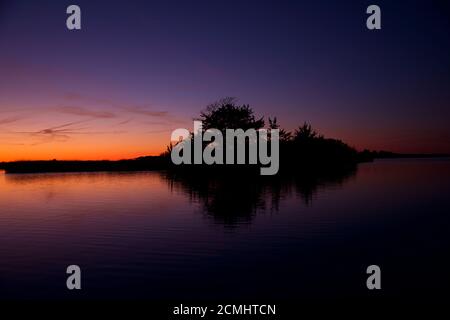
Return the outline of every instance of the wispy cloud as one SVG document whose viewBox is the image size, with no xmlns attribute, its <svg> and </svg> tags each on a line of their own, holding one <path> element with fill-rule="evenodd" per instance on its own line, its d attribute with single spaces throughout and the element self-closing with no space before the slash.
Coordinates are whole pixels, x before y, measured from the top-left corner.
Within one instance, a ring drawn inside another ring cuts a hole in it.
<svg viewBox="0 0 450 320">
<path fill-rule="evenodd" d="M 89 131 L 89 127 L 81 127 L 76 125 L 82 124 L 90 120 L 84 120 L 82 121 L 71 122 L 56 126 L 45 128 L 41 130 L 35 131 L 22 131 L 10 132 L 16 134 L 28 135 L 35 140 L 29 145 L 36 145 L 53 142 L 64 142 L 70 139 L 72 135 L 91 135 L 110 134 L 114 134 L 127 133 L 124 131 Z"/>
<path fill-rule="evenodd" d="M 169 111 L 152 110 L 148 108 L 144 107 L 136 106 L 127 106 L 122 109 L 128 112 L 147 116 L 154 117 L 161 117 L 165 118 L 170 116 Z"/>
<path fill-rule="evenodd" d="M 96 118 L 114 118 L 117 116 L 113 113 L 108 111 L 101 111 L 91 110 L 83 107 L 71 106 L 61 106 L 56 108 L 56 110 L 62 113 L 71 114 L 71 115 L 84 116 Z"/>
<path fill-rule="evenodd" d="M 109 99 L 94 97 L 72 92 L 73 93 L 66 93 L 63 98 L 71 103 L 78 103 L 101 106 L 105 107 L 112 108 L 113 112 L 95 111 L 80 107 L 61 107 L 59 111 L 79 115 L 83 115 L 101 118 L 126 117 L 126 114 L 136 115 L 140 116 L 138 120 L 142 120 L 143 116 L 150 118 L 156 118 L 166 123 L 163 124 L 183 122 L 169 111 L 164 110 L 164 108 L 156 108 L 148 104 L 142 105 L 138 105 L 131 103 L 126 103 L 114 101 Z M 133 121 L 131 120 L 124 120 L 124 124 Z"/>
<path fill-rule="evenodd" d="M 22 119 L 22 117 L 14 116 L 16 117 L 9 117 L 1 119 L 0 120 L 0 125 L 7 124 L 11 123 L 16 122 Z"/>
<path fill-rule="evenodd" d="M 131 119 L 128 119 L 121 121 L 118 123 L 116 123 L 117 126 L 124 125 L 129 123 L 134 120 L 132 119 L 134 118 L 129 118 Z"/>
</svg>

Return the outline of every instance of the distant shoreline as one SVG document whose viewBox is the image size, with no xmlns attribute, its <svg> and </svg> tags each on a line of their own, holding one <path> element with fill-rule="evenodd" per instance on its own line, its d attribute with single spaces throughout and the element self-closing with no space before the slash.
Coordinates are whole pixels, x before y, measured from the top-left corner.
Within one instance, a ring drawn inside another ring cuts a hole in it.
<svg viewBox="0 0 450 320">
<path fill-rule="evenodd" d="M 376 159 L 403 159 L 401 158 L 410 159 L 415 159 L 436 158 L 450 158 L 450 154 L 401 154 L 391 153 L 393 154 L 380 155 L 373 158 Z"/>
<path fill-rule="evenodd" d="M 96 172 L 105 171 L 109 172 L 126 171 L 141 171 L 158 170 L 167 168 L 167 161 L 165 158 L 158 156 L 151 156 L 141 158 L 125 160 L 119 160 L 115 161 L 111 160 L 82 160 L 78 161 L 62 160 L 48 160 L 24 161 L 6 162 L 0 163 L 0 170 L 4 170 L 6 174 L 10 173 L 45 173 L 68 172 Z"/>
<path fill-rule="evenodd" d="M 92 172 L 113 172 L 126 171 L 130 172 L 135 171 L 151 171 L 164 169 L 168 169 L 170 166 L 169 160 L 165 157 L 161 156 L 150 156 L 134 159 L 112 161 L 114 160 L 82 160 L 78 161 L 60 160 L 48 160 L 0 162 L 0 171 L 4 171 L 6 174 L 35 173 Z M 401 154 L 386 152 L 370 152 L 369 154 L 362 152 L 359 162 L 370 162 L 377 159 L 413 159 L 450 158 L 450 154 Z"/>
</svg>

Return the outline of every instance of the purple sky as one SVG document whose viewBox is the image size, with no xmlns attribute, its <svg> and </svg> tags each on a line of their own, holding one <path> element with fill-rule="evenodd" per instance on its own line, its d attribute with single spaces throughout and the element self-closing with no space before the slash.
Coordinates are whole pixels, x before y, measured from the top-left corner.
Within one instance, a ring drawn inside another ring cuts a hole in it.
<svg viewBox="0 0 450 320">
<path fill-rule="evenodd" d="M 259 116 L 277 116 L 282 126 L 290 130 L 307 121 L 327 136 L 339 138 L 358 148 L 383 149 L 402 152 L 450 152 L 450 10 L 445 1 L 375 1 L 382 9 L 382 30 L 370 31 L 365 27 L 366 7 L 374 2 L 312 1 L 20 1 L 0 1 L 0 161 L 34 158 L 119 158 L 158 153 L 166 147 L 172 129 L 192 126 L 192 120 L 207 104 L 224 97 L 231 96 L 251 105 Z M 66 6 L 77 3 L 82 9 L 82 31 L 70 31 L 65 28 Z"/>
</svg>

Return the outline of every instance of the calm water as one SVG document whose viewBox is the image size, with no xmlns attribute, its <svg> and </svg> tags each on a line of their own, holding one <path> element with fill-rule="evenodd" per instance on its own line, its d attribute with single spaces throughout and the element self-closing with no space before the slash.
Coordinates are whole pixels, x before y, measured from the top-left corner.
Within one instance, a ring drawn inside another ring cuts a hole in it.
<svg viewBox="0 0 450 320">
<path fill-rule="evenodd" d="M 449 252 L 450 160 L 388 160 L 360 165 L 357 170 L 326 178 L 301 178 L 265 183 L 242 180 L 226 182 L 209 179 L 188 179 L 172 177 L 163 172 L 123 173 L 0 175 L 0 298 L 61 298 L 78 297 L 101 298 L 200 299 L 288 299 L 328 297 L 347 297 L 367 295 L 365 268 L 371 264 L 378 264 L 382 270 L 382 294 L 394 298 L 419 295 L 438 296 L 448 288 L 450 270 L 447 258 Z M 82 291 L 70 292 L 65 288 L 66 266 L 77 263 L 82 269 Z"/>
</svg>

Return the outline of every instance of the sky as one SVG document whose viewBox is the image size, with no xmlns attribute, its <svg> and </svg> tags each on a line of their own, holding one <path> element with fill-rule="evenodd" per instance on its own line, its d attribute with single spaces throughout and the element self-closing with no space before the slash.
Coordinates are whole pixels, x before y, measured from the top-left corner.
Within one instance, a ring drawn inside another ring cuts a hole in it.
<svg viewBox="0 0 450 320">
<path fill-rule="evenodd" d="M 292 130 L 306 121 L 327 137 L 338 138 L 359 149 L 387 150 L 397 152 L 450 152 L 450 5 L 443 1 L 194 1 L 116 1 L 80 0 L 0 1 L 0 161 L 44 159 L 118 159 L 160 154 L 169 142 L 172 130 L 179 128 L 192 129 L 194 119 L 208 104 L 225 97 L 236 97 L 240 103 L 249 104 L 258 116 L 277 117 L 282 127 Z M 373 31 L 366 29 L 366 7 L 375 3 L 381 7 L 382 29 Z M 66 8 L 72 4 L 80 5 L 82 30 L 72 31 L 66 28 Z"/>
</svg>

